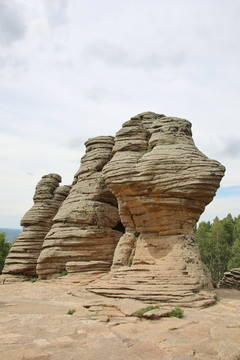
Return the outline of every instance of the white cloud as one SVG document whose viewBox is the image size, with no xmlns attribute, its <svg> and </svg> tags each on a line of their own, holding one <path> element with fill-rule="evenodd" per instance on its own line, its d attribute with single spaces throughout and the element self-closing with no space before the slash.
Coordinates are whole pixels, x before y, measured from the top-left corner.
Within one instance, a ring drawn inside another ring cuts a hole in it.
<svg viewBox="0 0 240 360">
<path fill-rule="evenodd" d="M 228 215 L 230 213 L 234 216 L 238 216 L 240 213 L 239 208 L 240 198 L 239 196 L 234 198 L 233 197 L 225 198 L 216 198 L 206 207 L 205 211 L 201 217 L 199 221 L 211 221 L 217 216 L 221 219 Z"/>
<path fill-rule="evenodd" d="M 224 138 L 222 142 L 223 143 L 222 146 L 221 154 L 225 157 L 233 158 L 237 158 L 237 160 L 240 156 L 240 137 L 237 133 L 235 136 L 227 137 L 229 138 Z"/>
<path fill-rule="evenodd" d="M 108 66 L 120 66 L 130 68 L 132 72 L 135 69 L 154 70 L 160 68 L 167 65 L 170 66 L 174 65 L 175 66 L 181 65 L 184 62 L 185 58 L 184 52 L 182 52 L 178 49 L 174 48 L 168 49 L 168 51 L 162 52 L 158 49 L 152 48 L 148 45 L 147 47 L 147 51 L 142 51 L 141 47 L 136 49 L 129 44 L 127 49 L 126 44 L 122 45 L 117 44 L 106 39 L 97 39 L 87 44 L 84 50 L 84 54 L 86 57 L 87 61 L 102 61 Z"/>
<path fill-rule="evenodd" d="M 101 135 L 112 135 L 132 116 L 143 111 L 151 111 L 186 118 L 193 123 L 193 137 L 200 150 L 223 163 L 227 169 L 225 177 L 222 182 L 223 186 L 240 185 L 238 135 L 240 128 L 237 116 L 240 91 L 240 51 L 238 35 L 240 31 L 239 15 L 240 5 L 238 0 L 217 0 L 196 2 L 191 0 L 152 1 L 140 0 L 116 1 L 104 0 L 74 1 L 60 0 L 0 0 L 0 52 L 0 128 L 3 137 L 0 145 L 1 161 L 5 174 L 0 181 L 4 183 L 5 197 L 1 202 L 9 201 L 5 215 L 22 217 L 25 210 L 14 205 L 31 201 L 34 189 L 41 176 L 49 172 L 59 172 L 63 177 L 65 183 L 69 183 L 77 170 L 85 141 L 90 137 Z M 16 173 L 20 182 L 10 183 Z M 221 211 L 228 210 L 227 203 L 223 202 Z M 231 205 L 237 209 L 237 201 Z M 218 211 L 217 207 L 211 211 Z"/>
<path fill-rule="evenodd" d="M 19 4 L 14 0 L 9 1 L 7 0 L 1 0 L 0 3 L 0 44 L 7 46 L 10 46 L 14 42 L 19 40 L 23 38 L 25 34 L 25 28 L 24 19 Z"/>
<path fill-rule="evenodd" d="M 10 227 L 18 227 L 20 223 L 20 219 L 24 214 L 33 204 L 32 200 L 36 185 L 43 175 L 50 173 L 59 173 L 62 177 L 62 184 L 71 184 L 75 173 L 79 166 L 80 161 L 81 151 L 77 152 L 67 151 L 65 147 L 55 144 L 34 138 L 22 137 L 10 134 L 0 134 L 0 152 L 1 174 L 1 187 L 3 190 L 1 194 L 0 223 L 1 226 L 5 225 L 9 227 L 8 221 L 14 219 L 14 223 Z M 18 217 L 18 221 L 16 222 L 16 217 Z M 3 221 L 7 221 L 6 225 Z"/>
<path fill-rule="evenodd" d="M 55 27 L 57 27 L 62 26 L 66 24 L 68 20 L 67 12 L 68 4 L 68 0 L 54 0 L 48 1 L 50 0 L 44 0 L 44 6 L 45 4 L 47 18 L 50 26 Z"/>
</svg>

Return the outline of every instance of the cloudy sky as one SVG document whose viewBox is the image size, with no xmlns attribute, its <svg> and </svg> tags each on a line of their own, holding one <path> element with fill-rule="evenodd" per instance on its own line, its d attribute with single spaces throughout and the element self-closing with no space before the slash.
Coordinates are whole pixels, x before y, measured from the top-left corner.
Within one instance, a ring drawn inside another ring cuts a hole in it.
<svg viewBox="0 0 240 360">
<path fill-rule="evenodd" d="M 230 212 L 234 215 L 240 214 L 240 123 L 239 119 L 240 85 L 240 0 L 234 0 L 31 0 L 0 0 L 0 157 L 1 165 L 0 188 L 0 227 L 18 228 L 22 216 L 33 204 L 32 199 L 35 187 L 42 175 L 52 172 L 59 173 L 63 179 L 63 184 L 70 184 L 84 151 L 84 142 L 90 137 L 101 135 L 112 135 L 132 116 L 145 110 L 185 118 L 192 122 L 194 140 L 199 149 L 209 157 L 216 159 L 226 166 L 227 170 L 216 198 L 207 208 L 201 220 L 212 220 L 216 215 L 222 218 Z"/>
</svg>

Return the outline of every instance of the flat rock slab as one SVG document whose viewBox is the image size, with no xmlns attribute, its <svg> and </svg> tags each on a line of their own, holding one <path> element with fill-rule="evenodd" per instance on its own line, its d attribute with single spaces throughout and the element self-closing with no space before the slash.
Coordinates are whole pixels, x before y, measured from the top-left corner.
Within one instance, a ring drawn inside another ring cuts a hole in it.
<svg viewBox="0 0 240 360">
<path fill-rule="evenodd" d="M 87 292 L 77 284 L 67 281 L 67 276 L 64 283 L 59 280 L 15 283 L 0 285 L 0 360 L 80 360 L 160 360 L 183 360 L 187 359 L 200 360 L 235 360 L 240 358 L 240 292 L 235 290 L 217 290 L 220 301 L 214 306 L 204 309 L 186 309 L 184 318 L 163 318 L 156 320 L 149 320 L 126 316 L 127 302 L 119 301 L 118 309 L 113 303 L 104 303 L 105 298 Z M 129 313 L 141 304 L 135 303 L 129 303 Z M 71 309 L 76 311 L 71 316 L 66 313 Z M 76 292 L 78 296 L 72 296 Z"/>
</svg>

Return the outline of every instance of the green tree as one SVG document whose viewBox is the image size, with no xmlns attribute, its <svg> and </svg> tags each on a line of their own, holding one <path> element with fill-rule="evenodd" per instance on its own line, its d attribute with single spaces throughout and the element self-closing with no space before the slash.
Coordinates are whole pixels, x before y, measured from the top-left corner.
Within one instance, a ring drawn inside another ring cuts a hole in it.
<svg viewBox="0 0 240 360">
<path fill-rule="evenodd" d="M 225 231 L 225 239 L 230 247 L 231 247 L 235 239 L 234 231 L 235 227 L 235 218 L 234 220 L 231 214 L 229 214 L 221 221 Z"/>
<path fill-rule="evenodd" d="M 228 269 L 232 255 L 232 245 L 234 242 L 236 230 L 235 227 L 235 219 L 232 218 L 231 214 L 230 214 L 222 220 L 220 220 L 216 217 L 212 224 L 209 222 L 201 222 L 198 227 L 195 234 L 202 260 L 206 265 L 210 271 L 214 285 L 216 285 L 222 277 L 224 272 Z M 240 219 L 239 221 L 239 231 L 240 229 Z M 240 230 L 239 233 L 240 236 Z"/>
<path fill-rule="evenodd" d="M 223 222 L 216 217 L 212 225 L 211 234 L 211 239 L 213 243 L 214 253 L 214 259 L 212 268 L 210 269 L 212 276 L 214 284 L 217 284 L 222 277 L 227 268 L 227 265 L 231 255 L 231 246 L 229 242 L 231 243 L 229 233 L 227 232 Z"/>
<path fill-rule="evenodd" d="M 233 236 L 234 240 L 233 244 L 231 248 L 231 256 L 228 262 L 228 270 L 230 270 L 234 268 L 240 267 L 240 216 L 239 216 L 234 219 L 234 223 Z"/>
<path fill-rule="evenodd" d="M 8 243 L 6 239 L 5 233 L 0 233 L 0 275 L 2 272 L 2 270 L 4 266 L 5 259 L 8 254 L 11 247 L 11 243 Z"/>
<path fill-rule="evenodd" d="M 234 241 L 238 239 L 240 239 L 240 215 L 234 219 L 234 224 L 233 235 Z"/>
<path fill-rule="evenodd" d="M 236 239 L 233 244 L 233 245 L 231 249 L 231 256 L 228 262 L 228 266 L 227 266 L 229 270 L 233 269 L 234 268 L 240 268 L 240 239 Z"/>
<path fill-rule="evenodd" d="M 207 266 L 210 269 L 212 265 L 213 261 L 214 251 L 214 247 L 211 238 L 211 231 L 212 225 L 208 222 L 201 222 L 198 227 L 195 234 L 197 242 L 201 256 L 202 260 Z"/>
</svg>

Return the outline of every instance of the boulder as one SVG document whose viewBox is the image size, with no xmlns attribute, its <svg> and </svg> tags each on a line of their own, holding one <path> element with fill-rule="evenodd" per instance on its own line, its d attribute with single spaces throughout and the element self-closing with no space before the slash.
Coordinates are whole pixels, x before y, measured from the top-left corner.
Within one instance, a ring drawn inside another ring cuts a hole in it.
<svg viewBox="0 0 240 360">
<path fill-rule="evenodd" d="M 229 272 L 225 272 L 223 277 L 220 281 L 218 285 L 219 288 L 234 288 L 240 290 L 240 268 L 233 268 L 235 269 L 231 269 Z"/>
</svg>

